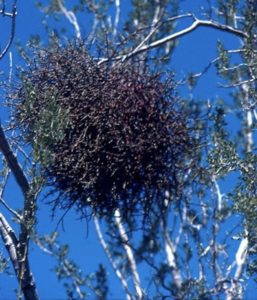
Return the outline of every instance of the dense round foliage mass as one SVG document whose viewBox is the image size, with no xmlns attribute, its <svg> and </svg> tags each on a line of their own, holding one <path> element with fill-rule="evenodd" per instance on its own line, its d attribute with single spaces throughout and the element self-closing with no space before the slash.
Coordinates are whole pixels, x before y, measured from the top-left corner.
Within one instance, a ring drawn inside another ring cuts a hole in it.
<svg viewBox="0 0 257 300">
<path fill-rule="evenodd" d="M 162 207 L 164 191 L 177 192 L 182 178 L 186 170 L 188 156 L 193 152 L 194 142 L 190 135 L 190 131 L 186 123 L 187 116 L 178 110 L 178 106 L 171 81 L 162 82 L 160 78 L 141 71 L 139 67 L 128 63 L 112 65 L 98 65 L 90 57 L 84 45 L 71 44 L 65 47 L 57 46 L 37 51 L 29 62 L 29 68 L 21 73 L 21 81 L 15 93 L 16 103 L 16 122 L 22 130 L 28 142 L 32 144 L 35 154 L 41 163 L 43 171 L 49 181 L 59 192 L 58 205 L 64 208 L 76 203 L 79 208 L 91 207 L 94 212 L 105 215 L 118 208 L 125 214 L 134 212 L 141 208 L 146 213 L 155 205 Z"/>
</svg>

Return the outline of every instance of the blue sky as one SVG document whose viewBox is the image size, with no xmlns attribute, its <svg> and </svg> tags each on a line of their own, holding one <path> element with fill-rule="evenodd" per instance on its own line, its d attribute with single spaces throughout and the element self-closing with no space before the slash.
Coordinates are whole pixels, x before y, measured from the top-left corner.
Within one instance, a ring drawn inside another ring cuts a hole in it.
<svg viewBox="0 0 257 300">
<path fill-rule="evenodd" d="M 212 60 L 216 57 L 217 53 L 216 48 L 218 39 L 225 41 L 225 45 L 231 49 L 236 48 L 240 46 L 240 40 L 232 35 L 204 28 L 200 28 L 179 40 L 179 44 L 173 56 L 171 63 L 172 67 L 176 70 L 176 78 L 182 78 L 189 72 L 199 72 Z M 99 245 L 92 222 L 77 220 L 76 215 L 71 212 L 64 219 L 64 230 L 60 229 L 60 238 L 62 242 L 70 244 L 70 252 L 71 256 L 81 268 L 87 273 L 94 272 L 100 262 L 110 266 L 102 249 Z M 44 253 L 40 251 L 34 246 L 32 246 L 31 253 L 31 265 L 37 284 L 38 289 L 41 299 L 61 299 L 65 297 L 64 292 L 53 271 L 48 272 L 54 267 L 54 260 Z M 24 46 L 31 35 L 36 34 L 44 37 L 44 30 L 41 23 L 42 16 L 34 6 L 34 1 L 18 1 L 18 11 L 16 37 L 16 41 L 19 40 Z M 217 87 L 216 69 L 212 68 L 201 80 L 201 84 L 194 92 L 194 96 L 200 99 L 208 99 L 212 102 L 216 100 L 220 97 L 228 97 L 228 91 Z M 52 221 L 50 218 L 50 209 L 48 205 L 40 203 L 39 207 L 38 228 L 39 232 L 47 234 L 54 229 L 59 219 L 57 215 Z M 17 287 L 15 278 L 9 279 L 2 279 L 0 274 L 0 300 L 9 299 L 14 299 L 14 294 L 11 289 Z M 8 192 L 6 196 L 14 208 L 20 207 L 22 199 L 20 194 L 13 180 L 10 180 Z M 123 294 L 120 285 L 111 271 L 109 281 L 113 287 L 112 292 L 111 299 L 123 299 Z M 3 38 L 7 38 L 10 30 L 10 25 L 8 21 L 0 19 L 0 31 Z M 191 9 L 198 10 L 202 1 L 183 1 L 183 6 L 185 12 Z M 0 61 L 0 69 L 8 72 L 9 58 L 7 55 L 4 60 Z M 14 65 L 19 64 L 19 59 L 15 54 L 15 44 L 12 47 Z M 186 96 L 190 96 L 190 90 L 184 89 L 180 92 Z M 0 116 L 3 123 L 6 116 L 1 110 Z M 122 9 L 127 10 L 126 5 L 122 4 Z M 229 188 L 226 182 L 225 188 Z M 251 290 L 248 291 L 250 296 Z"/>
</svg>

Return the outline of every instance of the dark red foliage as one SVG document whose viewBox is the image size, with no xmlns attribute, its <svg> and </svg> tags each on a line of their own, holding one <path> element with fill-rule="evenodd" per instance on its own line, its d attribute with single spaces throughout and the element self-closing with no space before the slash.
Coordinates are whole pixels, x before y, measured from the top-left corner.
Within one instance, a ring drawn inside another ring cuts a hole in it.
<svg viewBox="0 0 257 300">
<path fill-rule="evenodd" d="M 119 208 L 123 214 L 133 213 L 141 208 L 146 214 L 154 205 L 163 206 L 163 195 L 166 190 L 176 193 L 185 170 L 188 157 L 193 150 L 194 144 L 187 125 L 187 116 L 178 111 L 178 104 L 175 98 L 171 81 L 161 82 L 159 77 L 140 72 L 139 68 L 128 63 L 109 66 L 98 66 L 89 56 L 84 46 L 72 44 L 64 48 L 56 46 L 47 50 L 40 50 L 30 62 L 30 69 L 22 74 L 23 82 L 19 89 L 19 104 L 16 108 L 18 122 L 29 138 L 33 139 L 33 128 L 40 114 L 47 106 L 47 100 L 51 93 L 55 95 L 56 103 L 61 107 L 67 109 L 69 119 L 63 140 L 47 145 L 53 157 L 45 167 L 44 171 L 48 178 L 50 183 L 54 185 L 63 197 L 59 197 L 58 204 L 63 207 L 68 207 L 75 202 L 79 208 L 90 207 L 101 215 L 109 214 L 112 210 Z M 33 103 L 33 114 L 24 117 L 24 107 L 27 101 L 24 83 L 32 85 L 37 93 Z"/>
</svg>

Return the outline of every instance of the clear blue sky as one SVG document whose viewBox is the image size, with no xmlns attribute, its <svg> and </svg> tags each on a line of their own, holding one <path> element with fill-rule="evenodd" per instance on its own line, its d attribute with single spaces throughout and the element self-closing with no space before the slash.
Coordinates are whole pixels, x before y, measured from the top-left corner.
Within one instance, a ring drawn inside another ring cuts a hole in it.
<svg viewBox="0 0 257 300">
<path fill-rule="evenodd" d="M 237 48 L 240 44 L 239 38 L 213 30 L 204 28 L 199 29 L 187 36 L 180 39 L 179 44 L 175 52 L 171 63 L 176 72 L 176 77 L 181 78 L 189 72 L 200 72 L 210 61 L 216 57 L 216 47 L 218 39 L 225 40 L 227 45 L 231 48 Z M 70 244 L 71 256 L 81 268 L 86 273 L 94 272 L 100 262 L 110 266 L 101 247 L 99 246 L 97 237 L 93 225 L 84 221 L 76 220 L 75 214 L 71 212 L 65 217 L 64 224 L 65 232 L 60 227 L 61 237 L 61 242 Z M 31 252 L 31 268 L 35 276 L 37 286 L 41 299 L 64 299 L 65 295 L 60 283 L 59 284 L 53 271 L 49 271 L 54 267 L 54 260 L 33 246 Z M 18 12 L 16 38 L 24 45 L 32 34 L 38 34 L 42 37 L 44 33 L 41 22 L 42 15 L 35 9 L 33 1 L 29 0 L 25 1 L 18 0 Z M 201 79 L 201 83 L 193 95 L 200 99 L 209 99 L 214 102 L 220 96 L 228 97 L 227 92 L 221 89 L 217 89 L 217 77 L 215 77 L 215 70 L 211 68 L 210 72 Z M 50 220 L 50 209 L 46 204 L 40 203 L 39 208 L 38 228 L 39 232 L 47 234 L 54 229 L 59 219 L 57 215 L 54 220 Z M 15 278 L 6 280 L 0 274 L 0 300 L 9 299 L 14 299 L 14 294 L 10 289 L 17 287 Z M 21 204 L 22 199 L 13 180 L 9 187 L 7 197 L 13 207 L 18 208 Z M 110 280 L 112 288 L 112 299 L 124 299 L 119 283 L 111 271 Z M 193 9 L 196 11 L 200 8 L 201 1 L 183 1 L 184 12 Z M 10 26 L 6 20 L 4 21 L 0 19 L 0 28 L 1 36 L 7 38 Z M 0 70 L 8 70 L 9 62 L 7 55 L 4 60 L 0 62 Z M 13 64 L 19 64 L 19 60 L 15 53 L 15 47 L 14 44 L 12 48 L 13 54 Z M 122 1 L 121 10 L 129 9 L 123 4 L 127 1 Z M 183 94 L 189 96 L 190 92 L 187 90 L 181 90 Z M 0 115 L 3 122 L 6 116 L 2 111 Z M 227 185 L 222 188 L 230 189 Z"/>
</svg>

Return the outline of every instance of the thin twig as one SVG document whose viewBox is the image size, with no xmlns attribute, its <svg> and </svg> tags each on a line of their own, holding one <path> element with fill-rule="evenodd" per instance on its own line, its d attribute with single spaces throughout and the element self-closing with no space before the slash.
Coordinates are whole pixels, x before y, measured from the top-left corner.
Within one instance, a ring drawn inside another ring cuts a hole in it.
<svg viewBox="0 0 257 300">
<path fill-rule="evenodd" d="M 219 83 L 219 86 L 223 88 L 239 87 L 244 85 L 253 83 L 253 82 L 257 81 L 257 78 L 252 78 L 250 79 L 249 79 L 241 81 L 226 85 L 227 84 L 223 84 Z"/>
<path fill-rule="evenodd" d="M 21 215 L 20 215 L 6 203 L 4 199 L 0 196 L 0 203 L 2 203 L 5 208 L 10 212 L 20 221 L 22 220 L 22 219 Z"/>
</svg>

